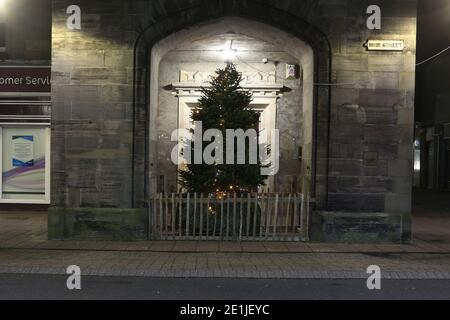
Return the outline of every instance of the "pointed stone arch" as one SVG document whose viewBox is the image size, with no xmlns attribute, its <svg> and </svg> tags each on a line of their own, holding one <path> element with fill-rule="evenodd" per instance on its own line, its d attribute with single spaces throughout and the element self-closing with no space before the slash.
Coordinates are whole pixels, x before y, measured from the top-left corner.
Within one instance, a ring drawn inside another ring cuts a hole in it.
<svg viewBox="0 0 450 320">
<path fill-rule="evenodd" d="M 149 87 L 156 79 L 150 78 L 150 57 L 152 49 L 161 40 L 173 34 L 192 27 L 204 25 L 225 17 L 236 17 L 261 23 L 282 31 L 308 44 L 314 52 L 313 73 L 313 83 L 329 83 L 331 76 L 331 49 L 329 41 L 323 32 L 302 18 L 287 11 L 279 9 L 257 0 L 226 1 L 222 0 L 210 0 L 186 9 L 163 14 L 155 21 L 146 26 L 139 35 L 134 46 L 134 70 L 133 117 L 133 206 L 138 207 L 143 206 L 148 192 L 148 172 L 151 165 L 149 161 L 149 152 L 148 133 L 150 114 L 149 106 L 151 99 Z M 321 208 L 326 207 L 327 195 L 328 159 L 329 141 L 330 87 L 314 85 L 312 97 L 312 137 L 311 184 L 310 188 L 317 201 L 317 205 Z M 175 6 L 177 1 L 173 0 Z"/>
</svg>

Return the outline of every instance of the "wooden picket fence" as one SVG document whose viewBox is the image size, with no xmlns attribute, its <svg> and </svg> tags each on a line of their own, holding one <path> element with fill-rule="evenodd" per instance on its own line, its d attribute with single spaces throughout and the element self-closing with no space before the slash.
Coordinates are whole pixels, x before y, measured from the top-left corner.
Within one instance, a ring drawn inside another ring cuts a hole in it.
<svg viewBox="0 0 450 320">
<path fill-rule="evenodd" d="M 309 195 L 297 194 L 269 193 L 240 195 L 236 194 L 227 194 L 218 198 L 212 195 L 190 194 L 186 193 L 176 194 L 159 194 L 149 200 L 149 239 L 156 240 L 184 240 L 223 241 L 304 241 L 308 239 L 308 232 L 310 205 Z"/>
</svg>

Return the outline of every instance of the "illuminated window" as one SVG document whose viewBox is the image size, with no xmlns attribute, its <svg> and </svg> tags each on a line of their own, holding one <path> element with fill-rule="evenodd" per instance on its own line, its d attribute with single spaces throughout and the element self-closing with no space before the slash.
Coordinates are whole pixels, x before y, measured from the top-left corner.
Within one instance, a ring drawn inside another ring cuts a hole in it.
<svg viewBox="0 0 450 320">
<path fill-rule="evenodd" d="M 1 149 L 0 164 L 1 173 L 0 178 L 0 203 L 19 203 L 42 204 L 50 204 L 50 128 L 41 126 L 24 125 L 23 127 L 16 127 L 6 126 L 0 127 L 0 151 Z"/>
</svg>

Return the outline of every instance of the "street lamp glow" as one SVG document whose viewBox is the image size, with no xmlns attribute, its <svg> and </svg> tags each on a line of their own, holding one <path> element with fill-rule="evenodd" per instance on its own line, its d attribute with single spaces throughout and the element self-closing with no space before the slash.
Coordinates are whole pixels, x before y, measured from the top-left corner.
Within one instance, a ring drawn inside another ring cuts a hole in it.
<svg viewBox="0 0 450 320">
<path fill-rule="evenodd" d="M 236 50 L 234 49 L 225 49 L 220 51 L 221 53 L 221 57 L 226 61 L 232 61 L 236 56 Z"/>
<path fill-rule="evenodd" d="M 223 60 L 227 62 L 231 61 L 236 58 L 236 54 L 237 50 L 235 49 L 233 49 L 233 40 L 231 40 L 228 48 L 220 50 L 220 53 Z"/>
<path fill-rule="evenodd" d="M 5 16 L 6 6 L 8 2 L 8 0 L 0 0 L 0 22 L 4 22 Z"/>
</svg>

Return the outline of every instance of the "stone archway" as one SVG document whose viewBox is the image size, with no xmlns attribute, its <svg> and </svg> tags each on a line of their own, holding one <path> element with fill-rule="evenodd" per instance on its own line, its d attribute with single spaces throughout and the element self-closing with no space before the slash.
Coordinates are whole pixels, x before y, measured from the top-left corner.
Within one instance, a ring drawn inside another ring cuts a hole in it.
<svg viewBox="0 0 450 320">
<path fill-rule="evenodd" d="M 135 117 L 134 134 L 133 170 L 134 174 L 134 205 L 139 206 L 143 203 L 149 188 L 149 180 L 146 173 L 143 178 L 142 172 L 148 173 L 152 163 L 150 158 L 151 148 L 147 138 L 151 138 L 148 130 L 152 124 L 151 106 L 156 96 L 151 94 L 151 87 L 157 83 L 155 78 L 157 65 L 153 60 L 149 67 L 148 62 L 151 56 L 157 57 L 158 46 L 172 35 L 198 31 L 202 26 L 206 30 L 213 24 L 220 25 L 222 18 L 232 16 L 246 26 L 246 33 L 259 28 L 247 28 L 250 24 L 266 27 L 264 29 L 286 34 L 280 45 L 291 46 L 290 51 L 294 52 L 300 48 L 304 49 L 308 47 L 312 58 L 307 64 L 307 70 L 311 75 L 310 88 L 310 94 L 305 95 L 309 100 L 307 104 L 311 106 L 310 114 L 311 122 L 310 139 L 311 147 L 310 162 L 311 182 L 310 187 L 320 205 L 326 203 L 327 177 L 329 102 L 329 87 L 313 87 L 315 82 L 326 83 L 330 80 L 330 46 L 324 34 L 306 22 L 284 11 L 262 5 L 252 1 L 248 1 L 238 6 L 228 5 L 220 1 L 210 1 L 208 7 L 209 12 L 205 12 L 205 8 L 195 7 L 168 17 L 148 27 L 140 36 L 135 45 L 135 77 L 134 110 Z M 211 2 L 220 2 L 219 6 L 214 6 Z M 146 150 L 137 154 L 136 150 Z M 306 46 L 298 46 L 299 42 Z"/>
<path fill-rule="evenodd" d="M 247 45 L 247 55 L 256 54 L 248 47 L 253 46 L 262 46 L 271 50 L 279 50 L 277 63 L 292 61 L 299 64 L 301 73 L 298 85 L 283 80 L 282 65 L 273 66 L 260 64 L 256 67 L 264 74 L 262 68 L 267 67 L 266 77 L 258 77 L 254 69 L 247 69 L 243 86 L 253 91 L 254 103 L 269 106 L 262 114 L 263 128 L 267 130 L 279 129 L 281 133 L 287 133 L 282 128 L 288 125 L 287 120 L 276 126 L 277 106 L 280 91 L 285 86 L 294 93 L 286 93 L 291 99 L 282 99 L 286 105 L 302 114 L 302 119 L 290 133 L 294 135 L 296 130 L 300 131 L 302 153 L 300 161 L 283 161 L 284 158 L 300 158 L 293 154 L 296 150 L 288 150 L 285 144 L 281 143 L 281 173 L 275 177 L 269 177 L 266 190 L 278 192 L 300 192 L 299 188 L 294 189 L 286 186 L 294 176 L 304 174 L 301 179 L 295 180 L 295 185 L 305 185 L 304 189 L 310 190 L 312 149 L 313 73 L 314 56 L 312 48 L 304 42 L 280 30 L 262 23 L 238 17 L 225 17 L 188 28 L 170 35 L 153 46 L 151 53 L 150 93 L 149 138 L 149 163 L 154 164 L 149 167 L 149 193 L 172 192 L 179 190 L 175 187 L 165 188 L 167 177 L 172 181 L 177 180 L 170 171 L 176 172 L 176 168 L 167 163 L 166 154 L 170 154 L 171 147 L 161 140 L 162 136 L 169 136 L 173 130 L 178 128 L 187 129 L 173 124 L 169 129 L 167 123 L 173 121 L 174 114 L 181 117 L 186 114 L 172 108 L 176 101 L 160 90 L 169 85 L 168 79 L 172 80 L 171 85 L 188 92 L 192 99 L 186 102 L 195 103 L 200 96 L 195 97 L 195 90 L 199 91 L 201 84 L 196 84 L 196 79 L 203 83 L 208 75 L 221 65 L 210 66 L 212 60 L 220 62 L 221 58 L 212 53 L 199 56 L 198 51 L 190 51 L 186 49 L 199 42 L 208 47 L 214 47 L 223 41 L 223 33 L 226 32 L 226 38 L 239 39 L 245 38 L 247 40 L 238 42 L 242 45 Z M 255 68 L 255 60 L 251 65 L 241 57 L 235 61 L 239 69 L 250 66 Z M 185 60 L 184 54 L 190 61 L 195 53 L 195 59 L 203 62 L 181 63 L 178 59 Z M 173 68 L 178 68 L 176 73 L 182 83 L 174 83 L 176 78 L 168 76 L 173 73 Z M 284 112 L 279 118 L 294 117 L 295 113 Z M 204 72 L 197 70 L 183 71 L 180 66 L 191 68 L 202 68 Z M 299 167 L 287 176 L 286 166 Z M 167 56 L 171 57 L 170 67 L 163 63 Z M 178 94 L 183 102 L 186 98 L 186 93 Z M 177 60 L 172 57 L 176 51 L 183 53 L 176 54 Z M 286 140 L 286 134 L 281 134 L 281 140 Z M 245 50 L 239 50 L 239 57 Z M 272 115 L 271 122 L 268 114 Z"/>
</svg>

